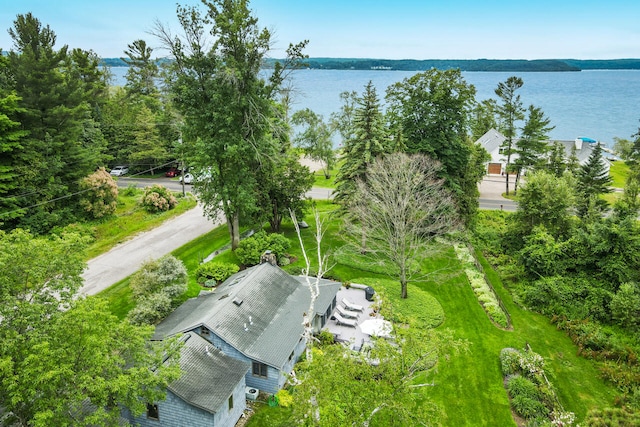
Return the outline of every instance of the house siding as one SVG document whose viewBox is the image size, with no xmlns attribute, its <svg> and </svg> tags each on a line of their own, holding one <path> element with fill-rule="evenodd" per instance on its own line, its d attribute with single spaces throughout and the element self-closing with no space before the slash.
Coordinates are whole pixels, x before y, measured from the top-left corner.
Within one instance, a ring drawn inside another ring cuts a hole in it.
<svg viewBox="0 0 640 427">
<path fill-rule="evenodd" d="M 134 425 L 141 427 L 172 427 L 179 426 L 202 427 L 233 427 L 237 422 L 246 408 L 245 387 L 244 382 L 240 382 L 235 388 L 233 392 L 233 400 L 234 406 L 230 411 L 228 408 L 228 401 L 224 403 L 215 414 L 210 413 L 199 408 L 190 405 L 170 391 L 167 391 L 166 400 L 157 403 L 159 416 L 157 420 L 147 418 L 146 412 L 140 416 L 136 417 L 132 417 L 126 410 L 122 415 Z"/>
</svg>

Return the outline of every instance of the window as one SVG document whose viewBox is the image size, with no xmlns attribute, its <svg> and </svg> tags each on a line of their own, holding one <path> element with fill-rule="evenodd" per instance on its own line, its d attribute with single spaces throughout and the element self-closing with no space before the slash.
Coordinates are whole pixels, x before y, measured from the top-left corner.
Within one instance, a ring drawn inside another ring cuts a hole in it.
<svg viewBox="0 0 640 427">
<path fill-rule="evenodd" d="M 289 357 L 289 361 L 290 361 L 292 360 L 294 356 L 294 353 L 293 350 Z"/>
<path fill-rule="evenodd" d="M 204 326 L 202 326 L 200 331 L 200 335 L 204 337 L 206 336 L 207 338 L 209 335 L 209 329 Z"/>
<path fill-rule="evenodd" d="M 159 420 L 159 410 L 157 405 L 153 404 L 147 404 L 147 417 L 148 419 Z"/>
<path fill-rule="evenodd" d="M 233 409 L 233 395 L 231 395 L 228 400 L 228 404 L 229 410 Z"/>
<path fill-rule="evenodd" d="M 253 376 L 261 377 L 263 378 L 267 378 L 267 365 L 257 362 L 253 362 L 252 365 L 252 370 Z"/>
</svg>

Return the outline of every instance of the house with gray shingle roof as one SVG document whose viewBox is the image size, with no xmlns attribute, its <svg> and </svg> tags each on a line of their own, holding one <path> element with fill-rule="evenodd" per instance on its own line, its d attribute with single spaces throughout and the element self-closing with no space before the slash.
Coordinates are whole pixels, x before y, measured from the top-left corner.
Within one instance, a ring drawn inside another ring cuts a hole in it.
<svg viewBox="0 0 640 427">
<path fill-rule="evenodd" d="M 214 348 L 226 355 L 250 364 L 251 368 L 246 375 L 246 386 L 273 394 L 283 387 L 289 373 L 305 348 L 303 316 L 310 307 L 311 295 L 304 277 L 292 276 L 280 268 L 269 263 L 263 263 L 234 274 L 217 287 L 185 302 L 156 327 L 154 339 L 159 340 L 181 333 L 193 332 L 206 340 Z M 313 326 L 316 331 L 320 331 L 336 306 L 336 296 L 341 283 L 321 279 L 319 286 L 319 294 L 314 306 Z"/>
<path fill-rule="evenodd" d="M 506 140 L 505 136 L 495 129 L 491 129 L 475 142 L 486 149 L 491 158 L 486 165 L 488 174 L 500 174 L 505 171 L 506 161 L 506 156 L 503 152 L 502 145 Z M 564 149 L 565 159 L 569 159 L 573 155 L 575 155 L 580 165 L 587 163 L 595 145 L 599 142 L 587 142 L 592 140 L 585 138 L 577 138 L 574 140 L 554 140 L 548 141 L 550 146 L 557 142 L 561 144 Z M 607 159 L 603 157 L 603 163 L 607 171 L 610 169 L 611 164 Z M 511 154 L 511 163 L 514 163 L 518 156 L 517 154 Z"/>
<path fill-rule="evenodd" d="M 180 338 L 183 343 L 179 357 L 182 375 L 168 386 L 166 400 L 147 404 L 147 412 L 138 417 L 132 417 L 130 413 L 123 414 L 130 423 L 143 427 L 176 426 L 181 425 L 223 427 L 233 427 L 246 409 L 245 388 L 245 377 L 250 368 L 249 363 L 227 356 L 212 346 L 209 342 L 192 332 L 187 332 Z"/>
</svg>

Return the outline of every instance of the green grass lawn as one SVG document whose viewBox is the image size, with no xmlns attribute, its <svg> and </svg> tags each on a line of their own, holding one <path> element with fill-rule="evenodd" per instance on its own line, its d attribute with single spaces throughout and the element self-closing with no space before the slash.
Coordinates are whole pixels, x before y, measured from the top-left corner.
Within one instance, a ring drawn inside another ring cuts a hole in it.
<svg viewBox="0 0 640 427">
<path fill-rule="evenodd" d="M 629 168 L 624 161 L 615 161 L 612 162 L 609 174 L 612 179 L 612 186 L 616 188 L 624 188 L 629 171 Z"/>
<path fill-rule="evenodd" d="M 423 270 L 442 272 L 409 284 L 409 299 L 401 300 L 399 283 L 389 278 L 379 266 L 359 254 L 339 249 L 345 244 L 340 235 L 340 220 L 331 214 L 337 206 L 328 201 L 316 201 L 316 206 L 324 221 L 325 234 L 322 243 L 322 252 L 334 254 L 329 261 L 334 264 L 327 276 L 340 280 L 368 284 L 389 299 L 397 315 L 410 318 L 414 325 L 451 330 L 456 339 L 467 341 L 467 351 L 451 354 L 439 361 L 434 378 L 435 386 L 420 389 L 427 399 L 437 403 L 445 413 L 442 426 L 507 426 L 514 425 L 499 365 L 499 354 L 503 347 L 523 348 L 527 343 L 546 360 L 548 372 L 565 409 L 576 413 L 578 420 L 582 420 L 589 409 L 610 406 L 616 394 L 615 389 L 600 379 L 595 365 L 590 361 L 576 356 L 577 349 L 565 333 L 557 330 L 547 318 L 516 306 L 499 278 L 483 258 L 479 257 L 494 288 L 511 315 L 513 330 L 505 331 L 494 326 L 478 302 L 451 247 L 445 246 L 424 262 Z M 227 227 L 222 226 L 176 250 L 172 254 L 183 261 L 189 271 L 189 287 L 184 299 L 197 295 L 201 288 L 196 282 L 193 272 L 202 259 L 229 242 Z M 111 310 L 121 318 L 133 307 L 127 279 L 99 294 L 110 301 Z M 289 425 L 287 409 L 258 405 L 255 416 L 250 419 L 248 427 Z M 286 222 L 283 226 L 284 234 L 292 240 L 291 254 L 299 259 L 285 268 L 291 272 L 298 273 L 303 266 L 302 253 L 292 225 Z M 311 227 L 302 231 L 303 242 L 315 266 L 315 220 L 308 215 L 305 220 Z M 237 262 L 234 254 L 228 250 L 218 255 L 220 261 Z"/>
<path fill-rule="evenodd" d="M 142 190 L 121 190 L 118 199 L 118 206 L 114 215 L 102 221 L 97 221 L 87 224 L 93 231 L 95 240 L 88 248 L 86 252 L 86 260 L 91 259 L 107 251 L 116 245 L 128 239 L 133 235 L 156 227 L 172 217 L 179 215 L 197 206 L 195 198 L 190 194 L 185 197 L 177 196 L 178 204 L 175 208 L 165 212 L 157 213 L 148 213 L 140 204 L 140 200 L 143 193 Z"/>
<path fill-rule="evenodd" d="M 505 331 L 494 326 L 478 302 L 459 264 L 452 248 L 448 248 L 425 262 L 424 268 L 429 271 L 444 271 L 425 280 L 410 284 L 408 300 L 399 299 L 399 284 L 380 273 L 379 268 L 368 269 L 369 263 L 346 259 L 344 254 L 334 258 L 335 265 L 328 275 L 337 279 L 369 284 L 392 300 L 395 309 L 407 313 L 429 311 L 422 298 L 433 295 L 441 305 L 444 313 L 444 323 L 438 327 L 452 330 L 455 337 L 468 342 L 468 351 L 451 355 L 438 363 L 435 379 L 436 386 L 423 389 L 428 397 L 441 406 L 445 415 L 442 424 L 446 426 L 504 426 L 515 425 L 512 416 L 499 365 L 499 354 L 503 347 L 523 348 L 527 343 L 546 360 L 552 382 L 565 409 L 576 413 L 578 419 L 582 420 L 589 409 L 610 406 L 616 394 L 615 389 L 600 379 L 597 369 L 591 361 L 576 356 L 577 349 L 565 333 L 557 330 L 547 318 L 516 306 L 496 274 L 482 257 L 480 259 L 494 288 L 511 315 L 514 330 Z M 324 250 L 334 250 L 343 243 L 339 237 L 337 221 L 329 221 L 323 244 Z M 272 408 L 262 407 L 249 423 L 249 427 L 278 425 L 270 415 L 275 415 Z M 309 249 L 313 247 L 309 230 L 305 230 L 305 244 Z M 330 202 L 319 205 L 326 215 L 332 210 Z M 424 318 L 429 318 L 428 314 L 419 313 L 414 316 L 420 321 Z M 277 419 L 283 419 L 282 412 L 279 408 Z"/>
</svg>

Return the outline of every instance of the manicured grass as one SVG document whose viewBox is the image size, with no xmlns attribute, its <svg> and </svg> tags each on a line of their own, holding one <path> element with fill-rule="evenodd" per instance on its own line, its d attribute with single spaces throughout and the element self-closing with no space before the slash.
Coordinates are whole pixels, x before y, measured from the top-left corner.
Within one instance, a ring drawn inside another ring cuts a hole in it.
<svg viewBox="0 0 640 427">
<path fill-rule="evenodd" d="M 616 188 L 624 188 L 629 171 L 629 168 L 624 161 L 615 161 L 612 162 L 609 174 L 612 179 L 612 186 Z"/>
<path fill-rule="evenodd" d="M 335 182 L 336 174 L 338 169 L 335 168 L 330 171 L 330 177 L 328 180 L 325 176 L 323 170 L 319 170 L 314 173 L 314 182 L 313 187 L 328 188 L 335 189 Z"/>
<path fill-rule="evenodd" d="M 559 331 L 544 317 L 522 309 L 516 305 L 496 274 L 482 257 L 476 254 L 496 292 L 511 315 L 513 331 L 505 331 L 494 326 L 478 302 L 456 257 L 452 247 L 444 245 L 423 263 L 423 271 L 436 272 L 421 280 L 410 283 L 408 289 L 409 299 L 401 300 L 399 282 L 389 278 L 377 264 L 357 253 L 337 250 L 345 245 L 340 233 L 340 220 L 331 214 L 337 206 L 328 201 L 316 201 L 316 206 L 324 219 L 325 234 L 322 243 L 322 253 L 334 253 L 330 260 L 334 267 L 326 275 L 339 280 L 367 284 L 386 297 L 392 305 L 394 316 L 422 327 L 436 326 L 452 331 L 454 338 L 467 342 L 467 351 L 451 354 L 438 362 L 437 370 L 433 377 L 436 386 L 419 389 L 426 399 L 432 400 L 443 409 L 445 426 L 514 426 L 499 364 L 500 350 L 505 347 L 523 348 L 527 343 L 545 359 L 558 395 L 566 410 L 575 412 L 578 420 L 582 420 L 589 409 L 610 406 L 616 394 L 615 389 L 601 380 L 593 362 L 576 356 L 576 348 L 564 332 Z M 184 262 L 190 272 L 189 289 L 183 298 L 195 296 L 201 289 L 192 274 L 200 261 L 210 253 L 228 243 L 227 227 L 222 226 L 176 250 L 172 253 Z M 130 292 L 127 279 L 101 294 L 109 299 L 112 311 L 123 318 L 131 307 Z M 288 425 L 288 410 L 263 406 L 249 422 L 249 427 Z M 291 223 L 284 223 L 283 232 L 292 240 L 291 254 L 298 258 L 286 270 L 297 273 L 304 264 L 297 238 Z M 315 266 L 315 221 L 310 215 L 304 219 L 311 227 L 302 231 L 303 242 Z M 227 250 L 218 256 L 220 261 L 237 262 L 234 254 Z"/>
<path fill-rule="evenodd" d="M 503 347 L 523 348 L 528 342 L 533 350 L 544 357 L 559 397 L 566 410 L 575 412 L 578 420 L 582 420 L 589 409 L 611 406 L 616 393 L 615 389 L 600 379 L 598 371 L 593 362 L 576 356 L 576 348 L 566 334 L 556 329 L 547 318 L 516 306 L 497 275 L 483 258 L 479 257 L 489 279 L 511 316 L 514 328 L 510 331 L 501 330 L 491 322 L 477 300 L 463 272 L 452 248 L 446 248 L 425 261 L 423 270 L 440 272 L 424 280 L 409 284 L 407 301 L 399 298 L 399 283 L 381 275 L 378 266 L 368 271 L 367 263 L 360 260 L 344 260 L 344 254 L 334 257 L 335 267 L 327 274 L 337 279 L 369 284 L 392 301 L 395 310 L 404 315 L 414 313 L 414 321 L 422 322 L 429 318 L 419 311 L 427 308 L 418 302 L 425 295 L 432 295 L 439 301 L 444 313 L 444 322 L 439 328 L 451 330 L 456 338 L 467 342 L 468 351 L 451 355 L 439 362 L 434 379 L 436 386 L 422 389 L 426 397 L 440 405 L 445 415 L 442 426 L 505 426 L 514 425 L 499 363 L 499 354 Z M 322 247 L 324 251 L 337 248 L 342 239 L 333 235 L 339 227 L 336 221 L 329 221 Z M 249 422 L 249 427 L 269 426 L 260 420 L 274 409 L 265 407 L 259 410 L 259 416 Z M 313 232 L 311 228 L 304 231 L 306 246 L 313 247 L 308 237 Z M 320 205 L 326 214 L 331 211 L 331 204 Z"/>
<path fill-rule="evenodd" d="M 106 220 L 89 223 L 88 226 L 92 228 L 95 239 L 94 243 L 89 246 L 86 253 L 87 260 L 95 257 L 107 251 L 118 244 L 128 239 L 133 235 L 156 227 L 165 221 L 175 216 L 179 215 L 196 206 L 196 199 L 190 193 L 185 197 L 177 197 L 179 203 L 175 208 L 165 212 L 155 214 L 149 213 L 140 205 L 142 190 L 135 190 L 128 196 L 129 190 L 121 190 L 118 201 L 118 206 L 114 215 Z"/>
<path fill-rule="evenodd" d="M 171 254 L 183 262 L 189 273 L 188 289 L 181 298 L 182 301 L 197 296 L 203 288 L 197 283 L 195 275 L 195 270 L 202 260 L 208 256 L 213 252 L 229 243 L 229 238 L 228 231 L 226 226 L 219 226 L 213 230 L 171 252 Z M 122 319 L 126 317 L 127 314 L 135 305 L 129 285 L 130 281 L 130 277 L 119 282 L 98 294 L 99 296 L 108 300 L 110 309 L 112 313 Z M 237 258 L 234 253 L 230 251 L 226 251 L 220 255 L 217 259 L 223 262 L 238 262 Z"/>
</svg>

